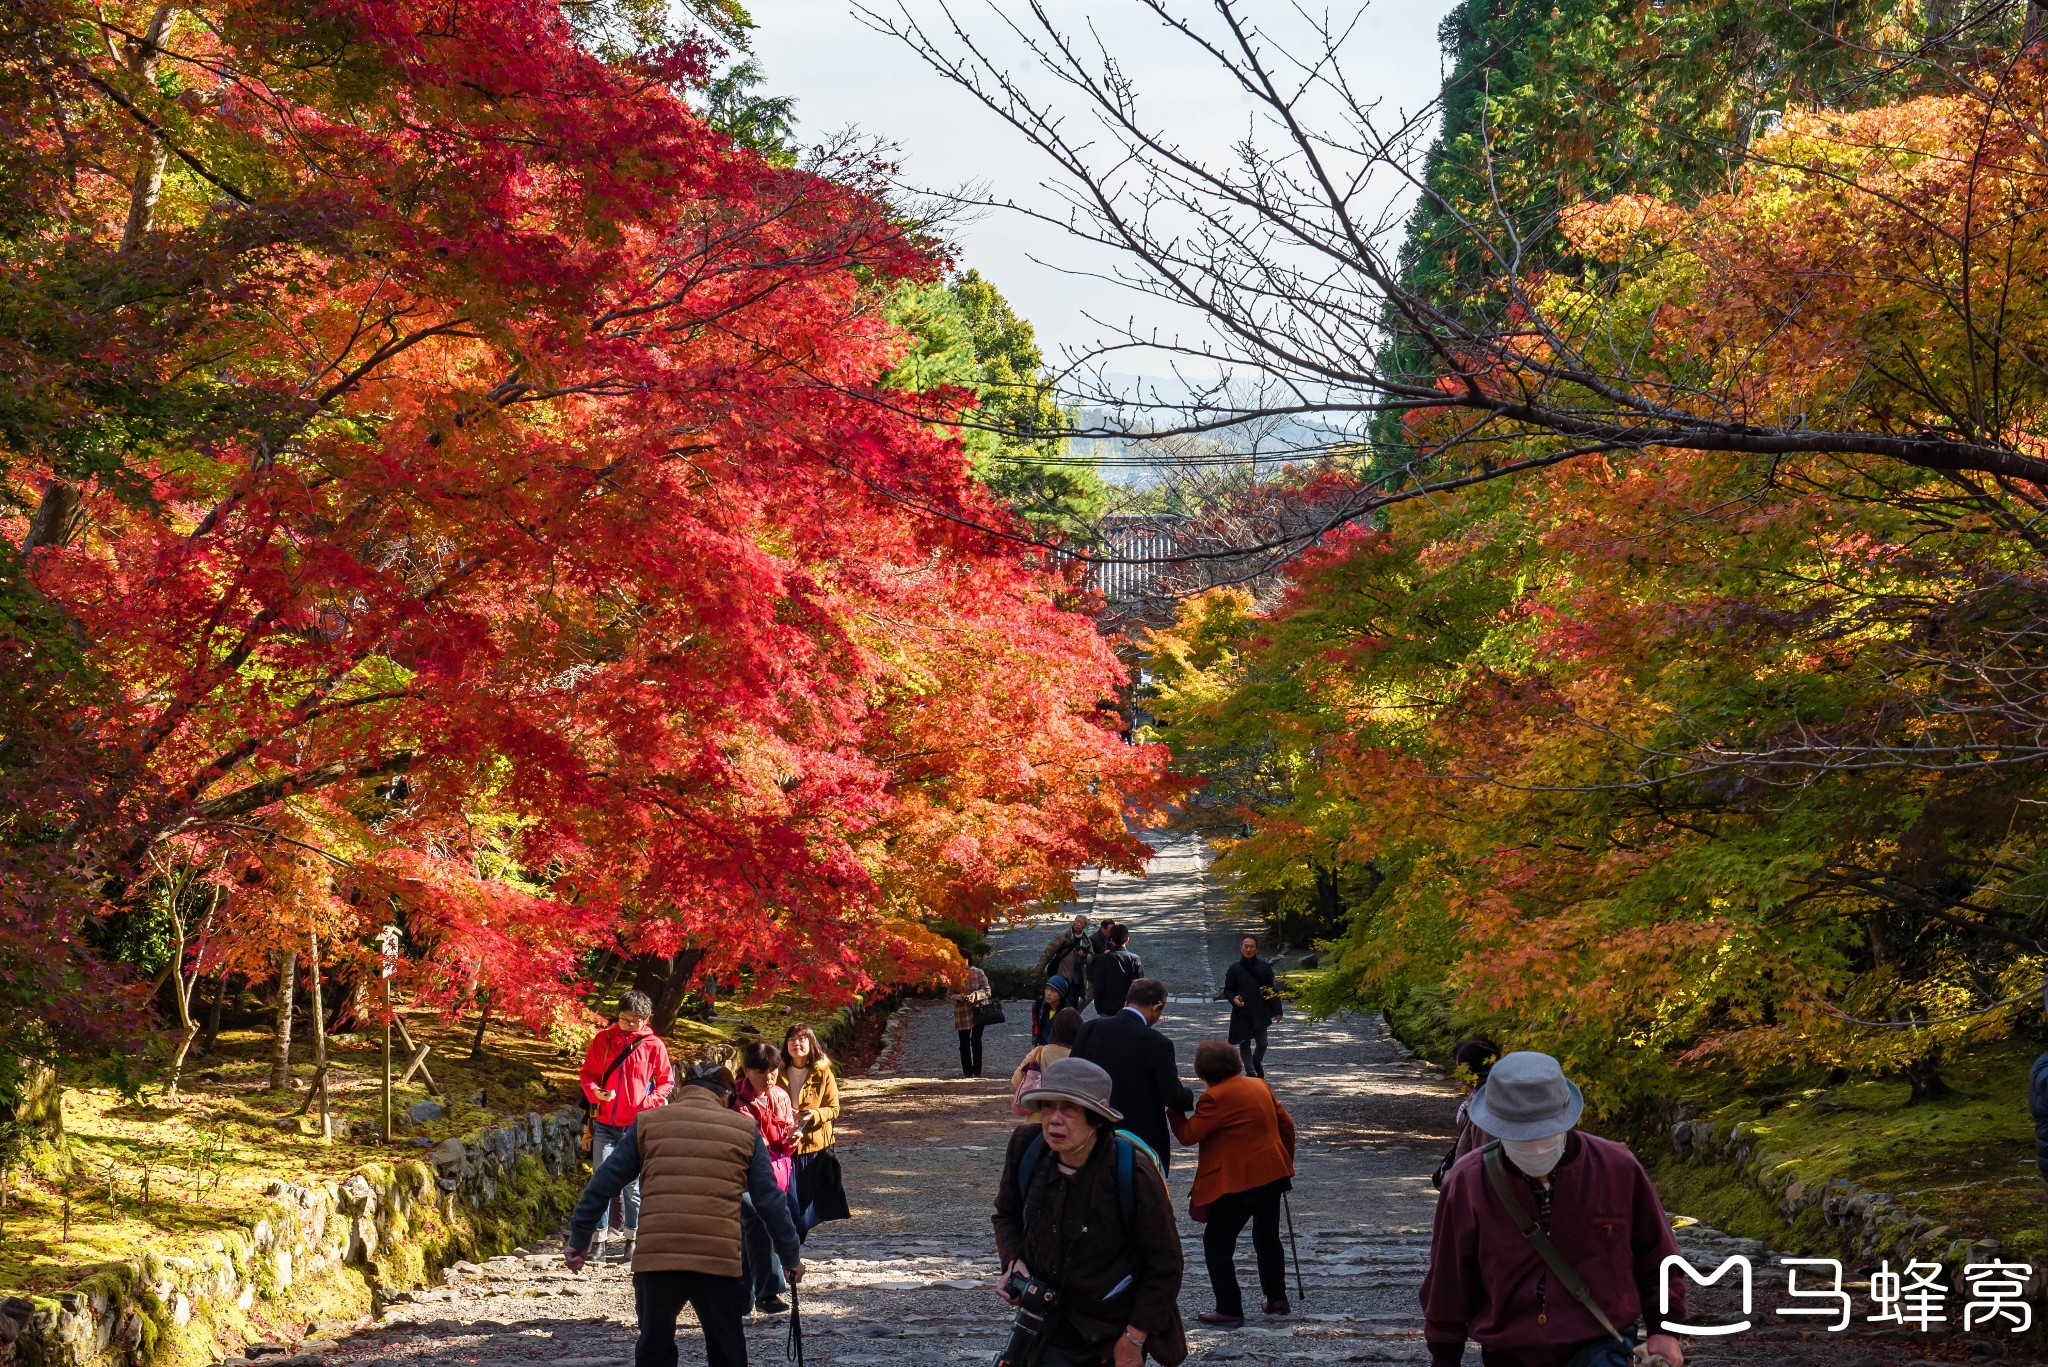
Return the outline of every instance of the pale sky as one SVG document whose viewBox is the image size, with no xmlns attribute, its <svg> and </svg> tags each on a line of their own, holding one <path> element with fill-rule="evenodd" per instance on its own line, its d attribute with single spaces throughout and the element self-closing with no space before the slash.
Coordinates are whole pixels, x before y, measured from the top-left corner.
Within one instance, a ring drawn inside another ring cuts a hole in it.
<svg viewBox="0 0 2048 1367">
<path fill-rule="evenodd" d="M 1058 203 L 1042 183 L 1055 169 L 1040 151 L 892 37 L 874 31 L 855 15 L 850 0 L 753 0 L 754 48 L 771 94 L 795 96 L 800 138 L 808 145 L 850 125 L 896 144 L 905 179 L 940 190 L 980 181 L 996 195 L 1048 208 Z M 957 232 L 962 265 L 978 268 L 1035 326 L 1049 360 L 1057 360 L 1062 346 L 1084 346 L 1103 333 L 1089 313 L 1171 333 L 1189 326 L 1169 305 L 1069 272 L 1104 267 L 1106 257 L 1056 231 L 1016 215 L 995 213 Z M 1084 33 L 1091 25 L 1134 81 L 1150 121 L 1172 127 L 1187 146 L 1220 152 L 1245 131 L 1250 103 L 1183 39 L 1167 33 L 1133 0 L 1043 0 L 1061 26 Z M 1452 0 L 1375 0 L 1346 46 L 1346 76 L 1354 88 L 1379 94 L 1386 112 L 1418 110 L 1436 97 L 1442 77 L 1436 29 Z M 975 39 L 1006 59 L 1020 52 L 995 9 L 1028 23 L 1030 7 L 1021 0 L 952 0 L 954 14 Z M 938 0 L 906 0 L 912 14 L 943 31 L 945 20 Z M 1261 0 L 1257 12 L 1284 23 L 1294 8 L 1291 0 Z M 1180 0 L 1191 17 L 1214 13 L 1206 0 Z M 1358 7 L 1350 0 L 1331 6 L 1333 18 L 1344 18 Z M 874 10 L 890 9 L 892 0 L 867 0 Z"/>
</svg>

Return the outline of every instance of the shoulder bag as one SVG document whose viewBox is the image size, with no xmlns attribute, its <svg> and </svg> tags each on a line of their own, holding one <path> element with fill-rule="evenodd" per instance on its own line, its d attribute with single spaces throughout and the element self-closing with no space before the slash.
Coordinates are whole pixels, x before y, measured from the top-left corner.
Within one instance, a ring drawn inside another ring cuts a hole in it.
<svg viewBox="0 0 2048 1367">
<path fill-rule="evenodd" d="M 1013 1093 L 1012 1112 L 1016 1117 L 1028 1117 L 1032 1112 L 1020 1101 L 1023 1095 L 1038 1088 L 1042 1079 L 1042 1067 L 1031 1059 L 1040 1057 L 1035 1049 L 1032 1055 L 1028 1057 L 1020 1080 Z"/>
</svg>

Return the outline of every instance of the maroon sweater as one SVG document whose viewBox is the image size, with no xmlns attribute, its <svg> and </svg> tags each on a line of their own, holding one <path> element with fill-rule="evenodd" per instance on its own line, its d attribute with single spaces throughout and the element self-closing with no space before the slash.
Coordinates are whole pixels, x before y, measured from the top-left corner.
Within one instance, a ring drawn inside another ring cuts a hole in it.
<svg viewBox="0 0 2048 1367">
<path fill-rule="evenodd" d="M 1434 1367 L 1456 1367 L 1468 1338 L 1490 1354 L 1527 1367 L 1561 1367 L 1576 1347 L 1606 1335 L 1591 1313 L 1564 1289 L 1520 1231 L 1492 1188 L 1480 1150 L 1458 1159 L 1445 1178 L 1435 1221 L 1430 1263 L 1421 1291 L 1426 1337 Z M 1568 1138 L 1565 1155 L 1553 1172 L 1547 1233 L 1618 1330 L 1643 1317 L 1652 1333 L 1661 1331 L 1657 1282 L 1662 1259 L 1678 1251 L 1652 1181 L 1627 1146 L 1575 1131 Z M 1540 1215 L 1538 1191 L 1509 1161 L 1506 1174 L 1529 1214 Z M 1670 1316 L 1683 1320 L 1684 1274 L 1674 1269 Z"/>
</svg>

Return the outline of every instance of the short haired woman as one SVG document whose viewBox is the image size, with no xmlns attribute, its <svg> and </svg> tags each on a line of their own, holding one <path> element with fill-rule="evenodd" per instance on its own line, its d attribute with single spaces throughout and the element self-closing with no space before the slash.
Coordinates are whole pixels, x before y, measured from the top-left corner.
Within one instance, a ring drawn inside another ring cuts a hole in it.
<svg viewBox="0 0 2048 1367">
<path fill-rule="evenodd" d="M 1192 1117 L 1171 1114 L 1173 1132 L 1183 1145 L 1199 1145 L 1197 1170 L 1190 1198 L 1190 1213 L 1197 1222 L 1206 1221 L 1203 1250 L 1217 1305 L 1197 1318 L 1206 1323 L 1229 1328 L 1244 1323 L 1243 1300 L 1234 1265 L 1236 1243 L 1246 1224 L 1250 1222 L 1264 1300 L 1261 1308 L 1269 1315 L 1288 1315 L 1285 1254 L 1280 1236 L 1280 1206 L 1294 1174 L 1295 1129 L 1291 1118 L 1263 1080 L 1245 1076 L 1240 1051 L 1225 1039 L 1207 1039 L 1198 1044 L 1193 1065 L 1206 1086 Z"/>
<path fill-rule="evenodd" d="M 791 1203 L 800 1239 L 824 1219 L 812 1207 L 805 1175 L 836 1143 L 833 1126 L 842 1109 L 834 1068 L 812 1027 L 798 1023 L 786 1032 L 778 1081 L 792 1099 L 797 1130 Z"/>
<path fill-rule="evenodd" d="M 1100 1065 L 1068 1056 L 1049 1064 L 1040 1083 L 1023 1100 L 1040 1114 L 1040 1126 L 1019 1126 L 1010 1136 L 995 1204 L 994 1227 L 1004 1282 L 997 1294 L 1017 1305 L 1009 1280 L 1020 1275 L 1058 1287 L 1059 1304 L 1036 1359 L 1042 1367 L 1141 1367 L 1145 1358 L 1174 1367 L 1189 1356 L 1178 1307 L 1183 1261 L 1169 1193 L 1159 1169 L 1141 1147 L 1132 1149 L 1129 1181 L 1119 1180 L 1124 1143 L 1114 1128 L 1123 1117 L 1110 1103 L 1111 1077 Z"/>
<path fill-rule="evenodd" d="M 774 1078 L 783 1060 L 776 1046 L 760 1039 L 750 1039 L 741 1046 L 739 1057 L 740 1076 L 734 1096 L 735 1108 L 753 1117 L 770 1157 L 778 1185 L 786 1194 L 791 1191 L 797 1135 L 796 1117 L 788 1094 Z M 753 1210 L 750 1198 L 742 1198 L 742 1254 L 752 1307 L 770 1313 L 786 1312 L 787 1304 L 781 1298 L 783 1283 L 781 1267 L 766 1225 Z"/>
</svg>

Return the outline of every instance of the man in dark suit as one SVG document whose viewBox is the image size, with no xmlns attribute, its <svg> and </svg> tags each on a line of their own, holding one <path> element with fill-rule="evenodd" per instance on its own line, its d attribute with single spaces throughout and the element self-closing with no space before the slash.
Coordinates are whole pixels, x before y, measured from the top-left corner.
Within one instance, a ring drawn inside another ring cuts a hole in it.
<svg viewBox="0 0 2048 1367">
<path fill-rule="evenodd" d="M 1112 1079 L 1111 1106 L 1125 1117 L 1122 1128 L 1151 1146 L 1164 1168 L 1170 1166 L 1172 1144 L 1166 1111 L 1192 1112 L 1195 1102 L 1194 1093 L 1179 1080 L 1175 1044 L 1154 1026 L 1163 1014 L 1166 997 L 1164 985 L 1157 979 L 1141 978 L 1131 984 L 1122 1011 L 1093 1019 L 1083 1026 L 1072 1056 L 1098 1064 Z"/>
</svg>

